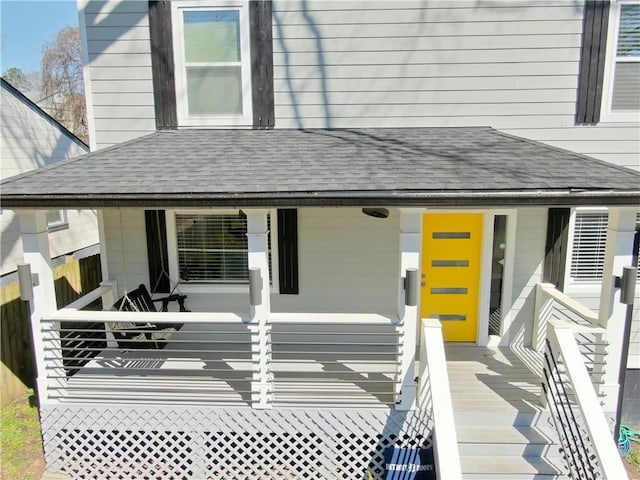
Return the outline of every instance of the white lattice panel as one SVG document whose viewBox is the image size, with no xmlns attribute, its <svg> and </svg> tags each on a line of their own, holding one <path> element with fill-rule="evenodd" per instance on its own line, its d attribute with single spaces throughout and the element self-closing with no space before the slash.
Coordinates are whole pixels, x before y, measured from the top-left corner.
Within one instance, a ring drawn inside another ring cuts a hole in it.
<svg viewBox="0 0 640 480">
<path fill-rule="evenodd" d="M 392 446 L 425 447 L 430 445 L 431 420 L 425 411 L 349 410 L 271 410 L 184 408 L 104 408 L 88 407 L 50 407 L 42 409 L 43 438 L 47 464 L 51 470 L 65 472 L 75 479 L 234 480 L 265 479 L 282 480 L 305 479 L 366 479 L 368 470 L 376 480 L 382 478 L 384 448 Z"/>
</svg>

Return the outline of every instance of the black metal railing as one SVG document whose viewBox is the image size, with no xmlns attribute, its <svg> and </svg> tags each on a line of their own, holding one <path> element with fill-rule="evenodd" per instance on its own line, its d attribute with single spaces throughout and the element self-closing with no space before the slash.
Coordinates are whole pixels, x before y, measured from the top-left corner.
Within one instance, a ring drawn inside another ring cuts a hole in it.
<svg viewBox="0 0 640 480">
<path fill-rule="evenodd" d="M 606 363 L 606 351 L 609 345 L 599 331 L 575 331 L 575 338 L 586 368 L 596 391 L 601 398 L 604 395 L 599 388 L 603 383 L 603 376 Z M 590 323 L 571 311 L 561 308 L 555 308 L 554 312 L 557 318 L 565 321 L 569 324 L 585 327 L 593 327 Z"/>
<path fill-rule="evenodd" d="M 582 422 L 582 416 L 576 408 L 571 398 L 575 398 L 575 392 L 571 391 L 571 387 L 565 379 L 563 374 L 561 360 L 554 355 L 551 343 L 548 338 L 546 341 L 545 364 L 543 371 L 544 380 L 542 386 L 545 393 L 561 445 L 561 452 L 569 472 L 569 477 L 575 480 L 594 480 L 603 478 L 601 474 L 596 455 L 590 445 L 590 441 L 586 432 L 581 426 Z"/>
</svg>

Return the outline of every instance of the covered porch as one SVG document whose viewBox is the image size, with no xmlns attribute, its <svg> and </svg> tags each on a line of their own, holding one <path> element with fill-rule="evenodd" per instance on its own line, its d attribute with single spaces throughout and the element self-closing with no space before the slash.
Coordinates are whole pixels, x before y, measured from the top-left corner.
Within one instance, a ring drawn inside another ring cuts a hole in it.
<svg viewBox="0 0 640 480">
<path fill-rule="evenodd" d="M 610 319 L 619 314 L 613 284 L 604 283 L 600 315 L 587 312 L 544 282 L 546 260 L 558 266 L 567 256 L 548 247 L 550 207 L 607 206 L 611 214 L 605 278 L 611 280 L 625 261 L 635 220 L 638 175 L 578 155 L 483 128 L 358 131 L 165 131 L 2 183 L 3 204 L 19 213 L 25 247 L 24 298 L 30 300 L 45 448 L 50 466 L 79 476 L 89 470 L 101 478 L 184 478 L 368 478 L 383 478 L 385 448 L 433 448 L 441 478 L 460 479 L 462 475 L 457 427 L 466 378 L 482 389 L 482 407 L 500 409 L 507 401 L 515 418 L 535 419 L 544 404 L 535 380 L 556 384 L 537 367 L 542 351 L 568 360 L 568 378 L 574 392 L 594 383 L 585 416 L 591 437 L 611 438 L 595 392 L 604 393 L 605 411 L 615 411 L 622 332 Z M 57 310 L 48 256 L 46 210 L 57 206 L 99 208 L 104 280 L 102 287 L 68 308 Z M 118 311 L 114 304 L 141 283 L 154 292 L 161 276 L 168 281 L 162 294 L 175 290 L 187 295 L 189 312 Z M 132 330 L 166 326 L 174 330 L 148 349 L 145 334 L 132 345 L 117 342 L 118 323 Z M 192 225 L 214 225 L 218 219 L 232 220 L 224 234 L 185 235 Z M 493 358 L 506 358 L 507 371 L 486 363 L 489 347 Z M 464 240 L 474 248 L 465 258 L 451 245 Z M 61 180 L 80 174 L 82 181 L 60 190 Z M 231 268 L 222 276 L 218 259 L 224 252 Z M 149 157 L 167 167 L 149 173 Z M 207 242 L 212 238 L 234 239 L 231 246 Z M 462 371 L 451 355 L 464 352 Z M 592 359 L 590 380 L 581 355 Z M 265 152 L 248 169 L 251 152 Z M 467 415 L 477 417 L 476 405 L 471 401 Z M 460 346 L 445 350 L 445 339 Z M 607 371 L 598 369 L 607 354 Z M 576 343 L 577 332 L 590 341 Z M 518 385 L 513 372 L 527 379 Z M 454 243 L 433 245 L 433 239 Z M 524 461 L 538 470 L 538 461 Z M 97 300 L 97 311 L 86 308 Z"/>
</svg>

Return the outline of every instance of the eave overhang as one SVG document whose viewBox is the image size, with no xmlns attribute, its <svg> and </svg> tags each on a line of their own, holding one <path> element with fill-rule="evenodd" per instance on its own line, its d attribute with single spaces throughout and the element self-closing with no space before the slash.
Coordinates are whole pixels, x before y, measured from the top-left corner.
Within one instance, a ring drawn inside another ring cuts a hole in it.
<svg viewBox="0 0 640 480">
<path fill-rule="evenodd" d="M 267 207 L 274 208 L 297 207 L 358 207 L 370 205 L 378 205 L 392 207 L 459 207 L 472 208 L 514 206 L 593 206 L 597 205 L 632 206 L 640 204 L 640 191 L 563 191 L 486 191 L 446 192 L 396 191 L 308 192 L 284 192 L 209 194 L 155 194 L 151 195 L 135 194 L 79 195 L 28 195 L 2 196 L 2 207 L 9 209 L 59 209 L 142 208 L 192 208 Z"/>
</svg>

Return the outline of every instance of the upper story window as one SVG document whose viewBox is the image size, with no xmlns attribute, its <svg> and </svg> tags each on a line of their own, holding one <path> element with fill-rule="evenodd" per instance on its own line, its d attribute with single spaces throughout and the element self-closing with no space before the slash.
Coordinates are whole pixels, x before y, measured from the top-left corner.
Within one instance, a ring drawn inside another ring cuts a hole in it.
<svg viewBox="0 0 640 480">
<path fill-rule="evenodd" d="M 613 3 L 610 19 L 609 61 L 607 66 L 608 96 L 605 96 L 607 104 L 604 110 L 607 114 L 607 120 L 632 121 L 637 121 L 640 104 L 640 0 L 628 1 L 622 0 Z"/>
<path fill-rule="evenodd" d="M 172 5 L 174 49 L 176 68 L 175 74 L 178 122 L 180 126 L 235 126 L 252 125 L 251 105 L 251 76 L 250 69 L 248 3 L 244 1 L 215 2 L 173 1 Z"/>
</svg>

